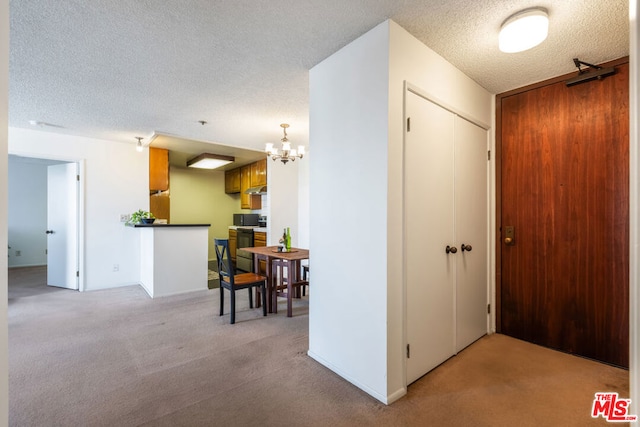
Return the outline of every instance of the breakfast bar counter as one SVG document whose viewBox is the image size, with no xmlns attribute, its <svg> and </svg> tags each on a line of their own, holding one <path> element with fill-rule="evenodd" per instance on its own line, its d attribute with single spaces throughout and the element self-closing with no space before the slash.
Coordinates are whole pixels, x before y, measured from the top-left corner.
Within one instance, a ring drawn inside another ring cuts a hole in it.
<svg viewBox="0 0 640 427">
<path fill-rule="evenodd" d="M 152 298 L 179 294 L 189 292 L 208 289 L 208 229 L 211 224 L 137 224 L 134 227 L 140 230 L 141 285 Z"/>
</svg>

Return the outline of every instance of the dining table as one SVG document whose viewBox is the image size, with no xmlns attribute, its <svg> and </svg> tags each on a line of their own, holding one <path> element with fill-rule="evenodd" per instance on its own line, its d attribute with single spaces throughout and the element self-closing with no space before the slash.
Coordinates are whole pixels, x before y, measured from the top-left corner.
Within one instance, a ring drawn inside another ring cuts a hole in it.
<svg viewBox="0 0 640 427">
<path fill-rule="evenodd" d="M 259 260 L 265 260 L 266 265 L 265 272 L 267 279 L 267 307 L 269 313 L 277 312 L 277 285 L 274 281 L 278 278 L 273 277 L 272 271 L 273 261 L 277 259 L 289 261 L 289 269 L 287 281 L 287 317 L 292 317 L 292 300 L 294 287 L 301 282 L 300 277 L 301 270 L 300 265 L 301 260 L 309 260 L 309 250 L 300 248 L 292 248 L 288 251 L 281 251 L 278 246 L 260 246 L 258 247 L 244 247 L 243 250 L 253 254 L 254 258 L 254 272 L 261 275 Z"/>
</svg>

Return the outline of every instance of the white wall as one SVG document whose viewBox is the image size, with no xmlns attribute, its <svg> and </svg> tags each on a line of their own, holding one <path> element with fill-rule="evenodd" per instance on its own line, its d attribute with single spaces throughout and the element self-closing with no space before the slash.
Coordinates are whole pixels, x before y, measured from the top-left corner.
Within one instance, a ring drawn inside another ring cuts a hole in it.
<svg viewBox="0 0 640 427">
<path fill-rule="evenodd" d="M 383 402 L 390 403 L 406 393 L 404 347 L 403 194 L 404 84 L 407 80 L 435 98 L 484 123 L 492 123 L 491 95 L 392 21 L 386 21 L 313 68 L 310 74 L 310 145 L 313 149 L 310 165 L 310 248 L 313 253 L 313 279 L 316 284 L 310 303 L 310 355 Z"/>
<path fill-rule="evenodd" d="M 387 401 L 387 226 L 388 72 L 389 30 L 386 24 L 377 27 L 314 67 L 310 72 L 310 143 L 313 153 L 309 156 L 310 240 L 313 286 L 309 318 L 309 355 L 381 401 Z"/>
<path fill-rule="evenodd" d="M 9 252 L 8 262 L 9 267 L 47 265 L 47 236 L 44 232 L 47 228 L 47 171 L 48 165 L 30 159 L 10 155 L 8 165 L 8 243 L 11 248 Z M 19 250 L 20 256 L 16 255 Z"/>
<path fill-rule="evenodd" d="M 309 151 L 307 148 L 307 153 L 303 159 L 299 162 L 298 185 L 298 238 L 297 245 L 302 248 L 309 248 L 310 207 L 309 204 L 309 163 Z"/>
<path fill-rule="evenodd" d="M 84 168 L 82 195 L 84 199 L 84 211 L 80 215 L 85 219 L 81 226 L 85 251 L 84 263 L 81 267 L 81 289 L 90 290 L 137 284 L 140 280 L 139 238 L 137 230 L 123 225 L 120 221 L 120 214 L 131 213 L 139 209 L 149 209 L 148 185 L 148 150 L 138 154 L 132 144 L 126 144 L 110 141 L 16 128 L 9 128 L 9 153 L 29 157 L 47 158 L 57 160 L 79 161 Z M 114 265 L 118 265 L 118 271 L 114 271 Z"/>
<path fill-rule="evenodd" d="M 0 305 L 0 426 L 8 426 L 8 323 L 7 319 L 8 307 L 7 278 L 7 255 L 5 243 L 7 239 L 7 190 L 8 186 L 6 173 L 0 173 Z M 0 5 L 0 171 L 6 171 L 8 166 L 7 156 L 8 102 L 9 34 L 9 1 L 2 1 Z"/>
<path fill-rule="evenodd" d="M 299 163 L 307 160 L 299 160 L 285 164 L 278 160 L 274 162 L 269 158 L 267 168 L 268 195 L 266 199 L 268 207 L 268 223 L 269 221 L 268 245 L 277 245 L 280 237 L 282 237 L 284 228 L 289 227 L 291 235 L 293 247 L 299 247 L 298 204 L 298 198 L 299 192 L 298 187 Z M 266 212 L 263 205 L 263 212 Z"/>
</svg>

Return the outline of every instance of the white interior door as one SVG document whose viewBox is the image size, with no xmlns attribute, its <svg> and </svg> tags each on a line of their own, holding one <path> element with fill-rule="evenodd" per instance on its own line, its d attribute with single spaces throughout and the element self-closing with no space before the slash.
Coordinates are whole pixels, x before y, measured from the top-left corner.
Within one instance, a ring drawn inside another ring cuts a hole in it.
<svg viewBox="0 0 640 427">
<path fill-rule="evenodd" d="M 488 235 L 487 226 L 488 222 L 487 171 L 488 164 L 487 153 L 487 131 L 476 125 L 456 116 L 455 123 L 455 210 L 456 245 L 459 250 L 456 257 L 456 353 L 487 333 L 487 267 Z M 463 245 L 471 246 L 471 250 L 462 250 Z"/>
<path fill-rule="evenodd" d="M 405 256 L 407 328 L 407 342 L 410 346 L 410 354 L 407 360 L 407 384 L 411 383 L 450 357 L 455 353 L 454 299 L 455 261 L 452 255 L 445 252 L 446 245 L 454 245 L 454 184 L 453 180 L 454 166 L 454 115 L 440 107 L 411 92 L 407 92 L 407 115 L 410 119 L 410 130 L 406 133 L 405 146 Z"/>
<path fill-rule="evenodd" d="M 66 163 L 57 165 L 48 166 L 47 213 L 47 285 L 78 290 L 78 196 L 77 163 Z"/>
</svg>

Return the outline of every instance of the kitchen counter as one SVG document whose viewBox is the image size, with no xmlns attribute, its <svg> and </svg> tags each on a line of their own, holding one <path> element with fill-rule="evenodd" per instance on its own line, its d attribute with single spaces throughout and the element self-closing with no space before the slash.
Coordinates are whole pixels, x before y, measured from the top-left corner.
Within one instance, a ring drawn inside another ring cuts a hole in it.
<svg viewBox="0 0 640 427">
<path fill-rule="evenodd" d="M 152 298 L 160 297 L 208 289 L 208 230 L 211 224 L 138 224 L 134 227 L 140 230 L 141 285 Z"/>
<path fill-rule="evenodd" d="M 229 226 L 228 228 L 231 230 L 236 230 L 239 228 L 248 228 L 253 229 L 254 232 L 262 232 L 266 233 L 267 231 L 267 227 L 251 226 Z"/>
</svg>

